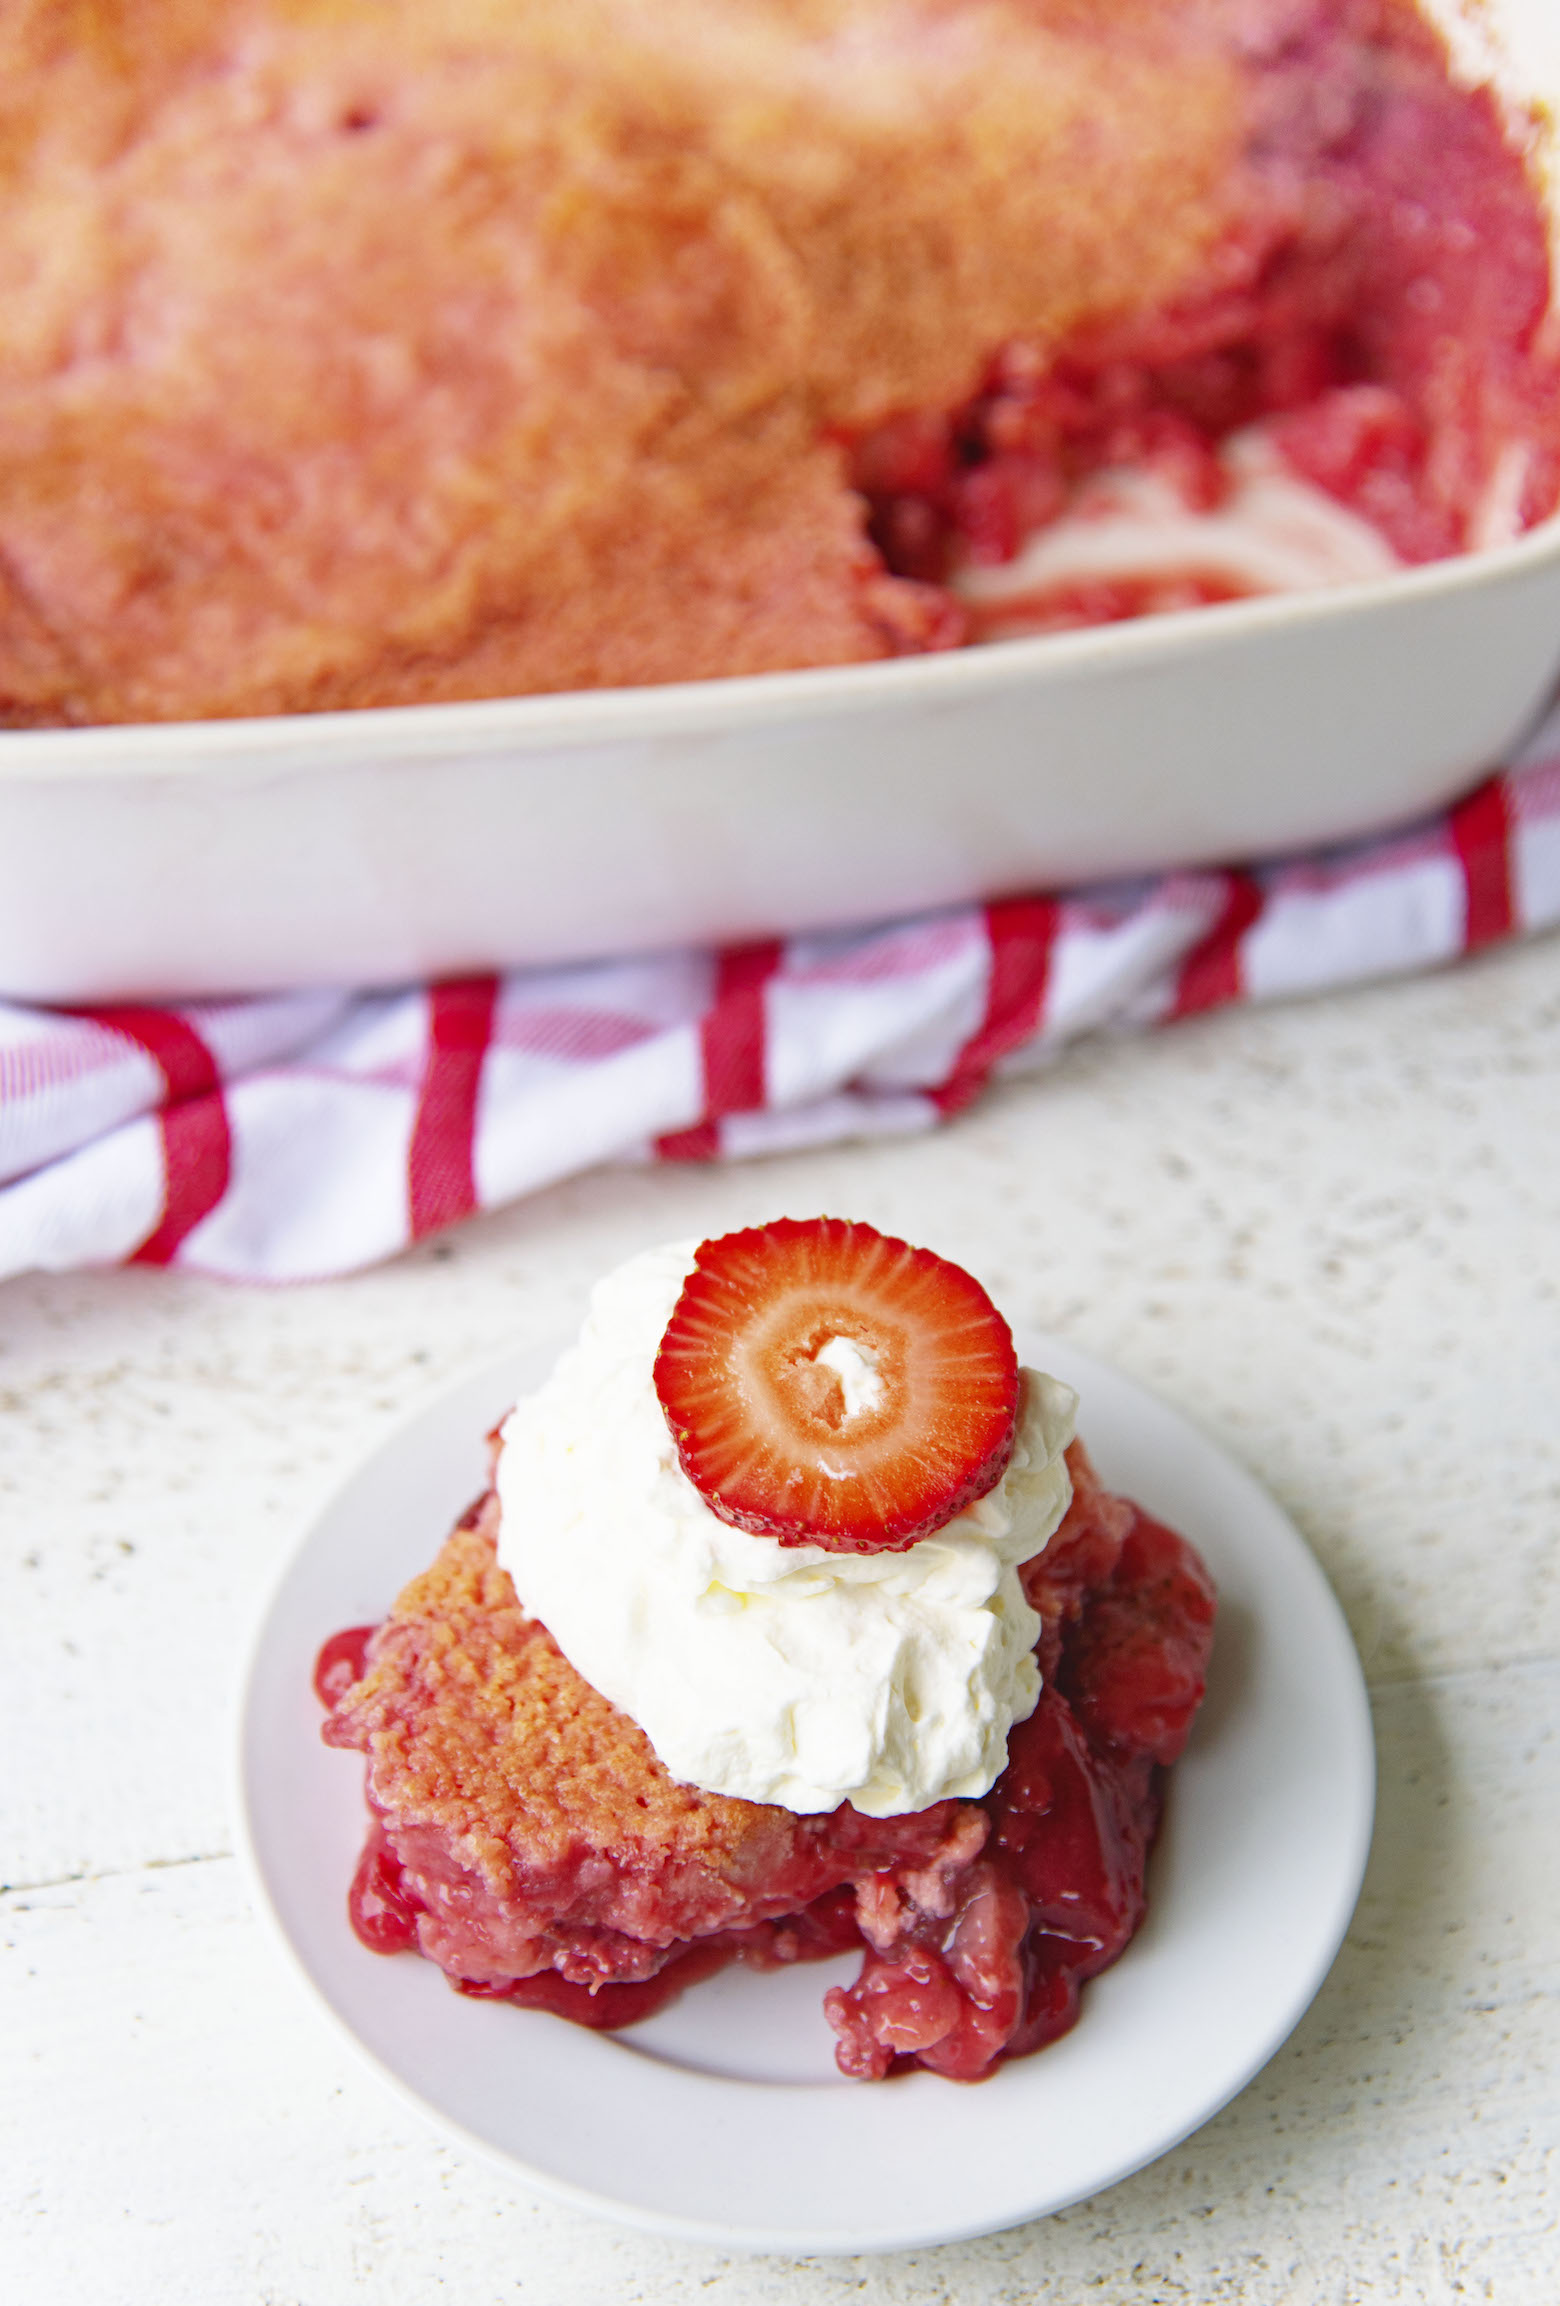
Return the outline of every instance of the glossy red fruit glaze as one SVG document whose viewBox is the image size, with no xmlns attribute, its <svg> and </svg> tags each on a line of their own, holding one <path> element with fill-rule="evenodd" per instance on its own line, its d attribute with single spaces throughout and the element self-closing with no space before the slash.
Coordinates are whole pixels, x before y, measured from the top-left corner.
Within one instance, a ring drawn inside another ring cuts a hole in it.
<svg viewBox="0 0 1560 2306">
<path fill-rule="evenodd" d="M 1058 1682 L 1092 1738 L 1115 1751 L 1144 1755 L 1166 1767 L 1180 1756 L 1192 1712 L 1200 1700 L 1216 1605 L 1212 1584 L 1198 1559 L 1170 1529 L 1139 1512 L 1125 1538 L 1112 1586 L 1095 1598 L 1066 1649 Z"/>
<path fill-rule="evenodd" d="M 654 1368 L 655 1388 L 686 1475 L 715 1514 L 735 1526 L 791 1543 L 862 1553 L 906 1549 L 994 1487 L 1011 1455 L 1021 1392 L 1012 1334 L 982 1287 L 959 1267 L 863 1224 L 821 1218 L 781 1221 L 703 1242 L 668 1324 Z M 842 1340 L 865 1358 L 876 1394 L 855 1407 L 826 1353 Z"/>
<path fill-rule="evenodd" d="M 550 1970 L 514 1983 L 496 1984 L 454 1979 L 456 1990 L 469 1998 L 506 2001 L 518 2007 L 544 2011 L 597 2031 L 614 2031 L 652 2016 L 690 1986 L 715 1973 L 733 1958 L 733 1950 L 719 1935 L 691 1947 L 650 1978 L 634 1982 L 589 1986 L 569 1980 Z"/>
<path fill-rule="evenodd" d="M 457 1990 L 473 1998 L 503 2000 L 519 2007 L 544 2010 L 599 2031 L 611 2031 L 644 2020 L 677 1998 L 685 1990 L 734 1961 L 761 1971 L 829 1958 L 859 1945 L 852 1892 L 846 1888 L 829 1892 L 796 1914 L 745 1929 L 722 1931 L 681 1951 L 653 1977 L 631 1983 L 588 1986 L 548 1971 L 503 1986 L 455 1980 Z"/>
<path fill-rule="evenodd" d="M 319 1701 L 328 1708 L 332 1707 L 362 1675 L 365 1669 L 367 1648 L 375 1630 L 374 1626 L 359 1626 L 342 1630 L 323 1645 L 316 1660 L 312 1686 Z"/>
<path fill-rule="evenodd" d="M 416 1899 L 407 1892 L 400 1860 L 381 1826 L 376 1825 L 370 1831 L 349 1889 L 349 1916 L 356 1936 L 372 1951 L 388 1954 L 418 1949 L 417 1915 L 420 1909 Z"/>
</svg>

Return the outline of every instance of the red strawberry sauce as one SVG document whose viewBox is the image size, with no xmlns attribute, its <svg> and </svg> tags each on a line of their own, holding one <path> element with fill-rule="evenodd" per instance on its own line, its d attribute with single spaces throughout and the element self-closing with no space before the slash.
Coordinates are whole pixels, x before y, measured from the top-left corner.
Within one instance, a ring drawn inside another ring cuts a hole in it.
<svg viewBox="0 0 1560 2306">
<path fill-rule="evenodd" d="M 1064 2034 L 1077 2020 L 1081 1986 L 1119 1957 L 1144 1916 L 1146 1863 L 1160 1822 L 1167 1770 L 1181 1752 L 1203 1691 L 1214 1617 L 1213 1587 L 1196 1553 L 1174 1532 L 1099 1488 L 1081 1450 L 1073 1451 L 1074 1502 L 1056 1538 L 1023 1574 L 1044 1626 L 1038 1652 L 1046 1682 L 1037 1711 L 1011 1734 L 1006 1771 L 981 1803 L 946 1802 L 902 1819 L 866 1819 L 848 1805 L 813 1824 L 798 1912 L 675 1947 L 656 1976 L 588 1988 L 548 1971 L 498 1989 L 454 1980 L 461 1991 L 546 2010 L 598 2029 L 632 2025 L 729 1961 L 765 1968 L 861 1949 L 859 1978 L 824 1998 L 843 2072 L 872 2079 L 915 2063 L 969 2081 Z M 377 1953 L 417 1950 L 419 1912 L 382 1825 L 375 1823 L 353 1880 L 348 1907 L 356 1934 Z M 334 1703 L 361 1662 L 370 1629 L 354 1628 L 325 1644 L 315 1677 L 323 1702 Z M 838 1874 L 836 1885 L 816 1895 L 820 1857 Z M 770 1879 L 761 1886 L 769 1902 L 787 1885 Z"/>
<path fill-rule="evenodd" d="M 1510 468 L 1504 523 L 1516 532 L 1550 514 L 1560 493 L 1560 395 L 1552 331 L 1545 335 L 1551 271 L 1545 216 L 1517 138 L 1490 92 L 1454 85 L 1436 36 L 1408 10 L 1379 0 L 1292 0 L 1251 43 L 1245 62 L 1251 94 L 1246 216 L 1211 263 L 1209 284 L 1179 307 L 1114 327 L 1095 327 L 1050 352 L 1017 343 L 998 353 L 975 395 L 953 411 L 906 411 L 847 443 L 875 541 L 893 573 L 938 586 L 961 564 L 1005 564 L 1072 503 L 1081 482 L 1105 468 L 1153 472 L 1170 483 L 1189 511 L 1216 510 L 1230 485 L 1218 452 L 1233 432 L 1259 425 L 1289 469 L 1374 526 L 1407 564 L 1470 550 L 1503 457 Z M 1238 585 L 1192 565 L 1175 575 L 1052 584 L 1031 594 L 968 606 L 966 637 L 977 640 L 1097 623 L 1236 596 Z"/>
</svg>

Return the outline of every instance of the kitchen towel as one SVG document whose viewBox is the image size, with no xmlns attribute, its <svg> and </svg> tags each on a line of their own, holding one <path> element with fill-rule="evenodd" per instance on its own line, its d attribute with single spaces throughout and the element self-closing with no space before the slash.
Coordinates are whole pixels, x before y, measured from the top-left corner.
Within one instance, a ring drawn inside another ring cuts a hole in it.
<svg viewBox="0 0 1560 2306">
<path fill-rule="evenodd" d="M 1083 1033 L 1156 1027 L 1234 1001 L 1267 1001 L 1444 963 L 1496 940 L 1560 924 L 1560 712 L 1518 761 L 1443 814 L 1374 840 L 1244 871 L 1197 871 L 953 908 L 886 926 L 384 990 L 324 991 L 182 1005 L 62 1009 L 0 1004 L 0 1274 L 110 1263 L 171 1264 L 244 1281 L 282 1282 L 338 1275 L 387 1257 L 433 1231 L 606 1161 L 733 1158 L 850 1138 L 928 1129 L 968 1104 L 994 1075 L 1040 1066 Z"/>
</svg>

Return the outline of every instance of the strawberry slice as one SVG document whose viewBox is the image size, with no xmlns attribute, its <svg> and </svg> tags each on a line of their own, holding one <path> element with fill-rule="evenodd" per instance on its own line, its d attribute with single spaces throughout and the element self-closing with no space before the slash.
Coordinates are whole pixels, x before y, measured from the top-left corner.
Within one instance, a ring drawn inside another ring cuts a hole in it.
<svg viewBox="0 0 1560 2306">
<path fill-rule="evenodd" d="M 728 1523 L 781 1541 L 860 1553 L 905 1550 L 995 1486 L 1011 1456 L 1019 1403 L 1018 1365 L 1010 1329 L 978 1283 L 958 1266 L 863 1224 L 823 1218 L 779 1221 L 703 1242 L 662 1339 L 653 1378 L 683 1469 L 713 1512 Z"/>
</svg>

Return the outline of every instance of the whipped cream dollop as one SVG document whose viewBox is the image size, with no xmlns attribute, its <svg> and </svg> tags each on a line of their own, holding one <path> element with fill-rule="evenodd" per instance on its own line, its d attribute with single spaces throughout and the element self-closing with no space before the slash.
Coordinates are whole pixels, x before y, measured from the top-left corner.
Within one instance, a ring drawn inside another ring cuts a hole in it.
<svg viewBox="0 0 1560 2306">
<path fill-rule="evenodd" d="M 1067 1510 L 1072 1488 L 1062 1453 L 1073 1434 L 1076 1395 L 1054 1379 L 1026 1369 L 1016 1443 L 1003 1478 L 982 1498 L 905 1552 L 857 1555 L 791 1545 L 730 1526 L 713 1514 L 683 1472 L 653 1384 L 653 1363 L 697 1246 L 681 1243 L 640 1254 L 597 1284 L 581 1336 L 537 1393 L 521 1401 L 504 1424 L 497 1479 L 502 1519 L 497 1551 L 526 1610 L 542 1621 L 576 1670 L 643 1729 L 672 1776 L 706 1790 L 815 1813 L 848 1801 L 873 1817 L 913 1812 L 947 1797 L 986 1793 L 1005 1765 L 1008 1731 L 1038 1703 L 1037 1617 L 1024 1598 L 1017 1567 L 1042 1550 Z M 847 1340 L 833 1362 L 849 1397 L 870 1401 L 878 1374 Z"/>
</svg>

